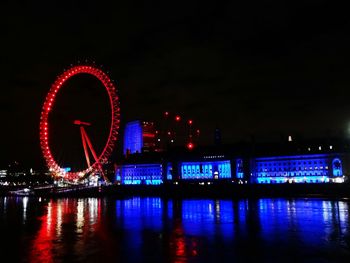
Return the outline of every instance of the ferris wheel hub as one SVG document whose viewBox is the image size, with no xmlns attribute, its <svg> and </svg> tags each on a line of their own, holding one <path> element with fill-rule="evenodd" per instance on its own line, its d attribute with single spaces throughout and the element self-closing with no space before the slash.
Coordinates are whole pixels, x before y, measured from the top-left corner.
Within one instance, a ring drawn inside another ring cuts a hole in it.
<svg viewBox="0 0 350 263">
<path fill-rule="evenodd" d="M 85 122 L 83 122 L 79 120 L 74 120 L 74 122 L 72 122 L 76 125 L 81 126 L 91 126 L 91 123 Z"/>
</svg>

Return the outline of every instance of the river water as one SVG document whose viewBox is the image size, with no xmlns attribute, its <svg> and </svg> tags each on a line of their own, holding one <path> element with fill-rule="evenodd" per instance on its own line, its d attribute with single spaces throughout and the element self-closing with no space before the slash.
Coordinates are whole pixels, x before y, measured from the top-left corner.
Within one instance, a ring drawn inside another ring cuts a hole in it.
<svg viewBox="0 0 350 263">
<path fill-rule="evenodd" d="M 57 199 L 0 197 L 0 262 L 346 262 L 350 262 L 350 200 L 293 199 L 254 199 L 234 200 L 194 199 L 176 200 L 156 198 L 134 198 L 122 200 L 107 198 Z"/>
</svg>

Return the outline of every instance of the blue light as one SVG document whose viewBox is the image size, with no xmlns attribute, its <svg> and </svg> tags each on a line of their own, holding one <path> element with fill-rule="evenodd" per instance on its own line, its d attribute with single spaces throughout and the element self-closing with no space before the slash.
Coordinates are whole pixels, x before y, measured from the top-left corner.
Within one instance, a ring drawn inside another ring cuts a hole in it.
<svg viewBox="0 0 350 263">
<path fill-rule="evenodd" d="M 116 223 L 122 227 L 126 234 L 123 237 L 123 248 L 127 248 L 128 253 L 124 256 L 122 261 L 133 262 L 143 262 L 145 257 L 151 262 L 157 262 L 160 256 L 156 253 L 152 253 L 155 255 L 147 255 L 147 257 L 143 254 L 144 250 L 143 249 L 144 235 L 145 229 L 153 231 L 157 233 L 161 233 L 164 227 L 163 224 L 163 204 L 161 198 L 132 198 L 125 200 L 117 200 L 115 203 L 115 211 Z M 128 252 L 132 250 L 132 254 Z"/>
<path fill-rule="evenodd" d="M 231 178 L 231 168 L 230 161 L 213 161 L 211 162 L 183 162 L 181 165 L 181 171 L 182 179 L 198 180 L 199 179 L 214 179 Z"/>
<path fill-rule="evenodd" d="M 119 182 L 121 181 L 121 172 L 119 168 L 116 170 L 115 179 L 118 183 Z"/>
<path fill-rule="evenodd" d="M 342 176 L 342 169 L 341 160 L 338 158 L 333 158 L 334 156 L 330 154 L 317 154 L 313 155 L 282 156 L 258 158 L 253 159 L 252 170 L 252 182 L 263 183 L 267 184 L 274 183 L 328 183 L 333 176 Z"/>
<path fill-rule="evenodd" d="M 332 161 L 333 175 L 337 177 L 340 176 L 342 176 L 343 175 L 342 170 L 342 164 L 340 159 L 338 158 L 336 158 Z"/>
<path fill-rule="evenodd" d="M 133 165 L 122 165 L 120 169 L 121 171 L 121 184 L 136 185 L 142 184 L 149 185 L 158 185 L 163 183 L 162 174 L 162 165 L 160 164 L 137 164 Z"/>
<path fill-rule="evenodd" d="M 128 150 L 129 150 L 131 154 L 138 152 L 140 153 L 142 149 L 143 143 L 143 141 L 142 126 L 140 121 L 134 121 L 126 124 L 124 138 L 124 144 L 123 153 L 126 154 Z"/>
<path fill-rule="evenodd" d="M 168 163 L 167 166 L 167 180 L 172 180 L 173 179 L 172 176 L 173 169 L 171 163 Z"/>
<path fill-rule="evenodd" d="M 299 262 L 308 261 L 319 262 L 325 257 L 331 262 L 348 258 L 347 241 L 349 225 L 349 203 L 345 201 L 328 201 L 313 199 L 243 199 L 234 201 L 230 200 L 188 200 L 184 199 L 176 200 L 163 200 L 159 198 L 133 198 L 115 201 L 115 215 L 112 227 L 124 230 L 122 234 L 118 236 L 118 242 L 124 246 L 116 252 L 121 261 L 136 262 L 148 261 L 153 262 L 164 262 L 171 257 L 174 262 L 198 262 L 213 261 L 228 262 L 234 258 L 243 259 L 249 262 L 254 261 L 258 258 L 263 262 Z M 144 242 L 149 242 L 154 249 L 147 249 Z M 328 254 L 329 247 L 335 252 L 333 257 Z M 252 252 L 247 254 L 246 246 L 251 246 Z M 257 246 L 259 254 L 253 253 Z"/>
<path fill-rule="evenodd" d="M 241 179 L 243 178 L 243 160 L 241 159 L 237 159 L 236 162 L 236 178 Z"/>
</svg>

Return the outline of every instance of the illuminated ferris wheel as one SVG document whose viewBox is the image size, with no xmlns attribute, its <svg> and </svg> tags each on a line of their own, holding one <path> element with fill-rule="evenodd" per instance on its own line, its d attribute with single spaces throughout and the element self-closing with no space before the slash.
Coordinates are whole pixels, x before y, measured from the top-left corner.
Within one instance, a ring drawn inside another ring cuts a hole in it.
<svg viewBox="0 0 350 263">
<path fill-rule="evenodd" d="M 116 91 L 116 87 L 108 75 L 98 68 L 88 65 L 78 65 L 70 68 L 60 75 L 53 84 L 47 95 L 41 112 L 40 125 L 40 139 L 41 149 L 47 165 L 52 175 L 56 178 L 61 178 L 67 181 L 76 181 L 85 177 L 86 175 L 98 173 L 108 182 L 107 178 L 104 174 L 102 168 L 103 164 L 107 163 L 108 159 L 112 153 L 114 147 L 117 140 L 120 121 L 120 115 L 119 100 Z M 90 123 L 78 120 L 74 120 L 74 124 L 79 126 L 86 160 L 87 164 L 87 168 L 79 171 L 74 172 L 66 171 L 55 159 L 49 145 L 49 137 L 53 135 L 49 121 L 50 112 L 55 102 L 56 96 L 59 91 L 67 80 L 78 74 L 89 74 L 96 78 L 102 83 L 108 94 L 111 113 L 110 119 L 111 119 L 107 141 L 100 155 L 97 155 L 84 127 L 90 126 Z M 90 160 L 89 155 L 89 149 L 94 160 Z"/>
</svg>

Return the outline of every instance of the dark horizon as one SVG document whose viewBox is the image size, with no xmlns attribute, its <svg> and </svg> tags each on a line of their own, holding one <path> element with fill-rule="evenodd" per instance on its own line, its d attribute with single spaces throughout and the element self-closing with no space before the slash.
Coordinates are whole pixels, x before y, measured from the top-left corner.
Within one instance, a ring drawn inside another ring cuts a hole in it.
<svg viewBox="0 0 350 263">
<path fill-rule="evenodd" d="M 348 77 L 350 52 L 349 18 L 344 7 L 325 1 L 296 1 L 289 3 L 274 1 L 263 3 L 256 1 L 217 5 L 210 3 L 162 3 L 142 5 L 135 3 L 105 4 L 89 1 L 64 2 L 59 1 L 28 3 L 16 3 L 9 1 L 1 4 L 0 22 L 3 26 L 0 60 L 1 73 L 0 84 L 2 93 L 0 106 L 1 122 L 1 148 L 0 165 L 5 165 L 15 160 L 35 165 L 43 164 L 39 142 L 39 123 L 40 113 L 45 97 L 56 77 L 71 65 L 87 60 L 103 66 L 116 83 L 120 97 L 122 122 L 136 119 L 160 121 L 165 110 L 192 118 L 201 131 L 201 140 L 204 145 L 214 143 L 214 128 L 220 127 L 223 143 L 232 143 L 250 139 L 253 134 L 258 139 L 279 140 L 281 135 L 298 134 L 306 138 L 333 136 L 348 136 L 350 108 L 348 104 L 350 81 Z M 84 97 L 94 99 L 93 95 L 86 93 Z"/>
</svg>

